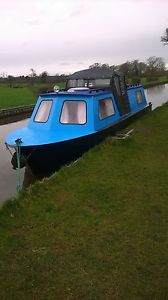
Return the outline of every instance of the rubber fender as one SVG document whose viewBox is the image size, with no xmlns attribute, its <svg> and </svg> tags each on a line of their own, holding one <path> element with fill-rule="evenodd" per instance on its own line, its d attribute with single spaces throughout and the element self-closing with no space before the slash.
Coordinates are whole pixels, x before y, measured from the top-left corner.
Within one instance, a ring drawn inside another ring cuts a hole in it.
<svg viewBox="0 0 168 300">
<path fill-rule="evenodd" d="M 12 157 L 11 162 L 12 165 L 14 170 L 16 170 L 18 166 L 17 163 L 17 153 L 15 152 Z M 25 167 L 26 163 L 26 157 L 24 155 L 20 155 L 20 168 L 21 168 Z"/>
</svg>

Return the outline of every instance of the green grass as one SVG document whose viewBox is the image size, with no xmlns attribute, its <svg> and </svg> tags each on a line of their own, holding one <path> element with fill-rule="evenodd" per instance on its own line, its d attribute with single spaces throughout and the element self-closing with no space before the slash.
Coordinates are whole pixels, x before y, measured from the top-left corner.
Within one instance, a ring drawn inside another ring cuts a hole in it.
<svg viewBox="0 0 168 300">
<path fill-rule="evenodd" d="M 161 78 L 160 76 L 157 80 L 151 81 L 147 81 L 147 79 L 145 78 L 141 78 L 141 84 L 143 84 L 145 88 L 146 87 L 151 87 L 156 86 L 162 84 L 168 83 L 168 79 L 167 76 L 162 76 Z"/>
<path fill-rule="evenodd" d="M 80 299 L 121 300 L 162 300 L 167 299 L 168 291 L 167 279 L 168 275 L 168 187 L 168 161 L 167 157 L 168 149 L 168 105 L 164 105 L 130 125 L 129 129 L 134 128 L 132 136 L 126 140 L 116 140 L 110 137 L 87 153 L 75 164 L 70 167 L 65 167 L 50 178 L 37 183 L 26 191 L 21 192 L 18 198 L 6 203 L 0 212 L 0 292 L 2 300 L 46 300 Z"/>
<path fill-rule="evenodd" d="M 158 81 L 157 79 L 156 81 L 161 83 L 166 81 L 167 80 L 168 82 L 168 80 L 167 76 L 162 76 L 158 77 Z M 141 83 L 143 84 L 148 83 L 150 82 L 148 82 L 146 77 L 141 77 Z"/>
<path fill-rule="evenodd" d="M 168 83 L 168 79 L 167 76 L 161 76 L 157 78 L 155 79 L 157 80 L 149 81 L 148 82 L 147 77 L 141 77 L 140 80 L 140 84 L 144 85 L 144 87 L 150 87 L 150 86 L 152 87 L 156 85 L 167 83 Z M 127 78 L 127 80 L 128 84 L 132 84 L 133 83 L 131 78 Z"/>
<path fill-rule="evenodd" d="M 36 100 L 36 99 L 32 91 L 27 87 L 26 86 L 18 88 L 11 88 L 6 85 L 2 84 L 0 84 L 0 109 L 3 108 L 13 107 L 22 105 L 33 104 Z"/>
<path fill-rule="evenodd" d="M 0 84 L 0 109 L 13 107 L 22 105 L 26 105 L 35 103 L 39 94 L 40 94 L 42 90 L 46 88 L 48 85 L 50 88 L 50 85 L 42 84 L 35 84 L 33 87 L 29 87 L 25 85 L 18 85 L 21 87 L 15 88 L 10 88 L 9 86 L 4 84 Z M 64 88 L 66 83 L 62 82 L 61 83 L 55 84 L 61 87 L 59 88 Z M 53 83 L 51 86 L 52 89 L 53 85 Z"/>
</svg>

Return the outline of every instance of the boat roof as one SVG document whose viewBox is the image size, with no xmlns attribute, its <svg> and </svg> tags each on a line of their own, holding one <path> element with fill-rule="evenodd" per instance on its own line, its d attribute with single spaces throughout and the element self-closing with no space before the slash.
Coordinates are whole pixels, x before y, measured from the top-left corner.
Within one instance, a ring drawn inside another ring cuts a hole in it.
<svg viewBox="0 0 168 300">
<path fill-rule="evenodd" d="M 52 92 L 40 94 L 41 97 L 47 97 L 64 96 L 74 96 L 72 95 L 79 96 L 88 96 L 92 97 L 93 96 L 99 96 L 108 94 L 112 91 L 109 89 L 92 89 L 84 90 L 86 89 L 80 90 L 74 89 L 74 91 L 69 91 L 68 93 L 68 90 L 61 90 L 57 92 Z"/>
<path fill-rule="evenodd" d="M 100 79 L 100 78 L 105 79 L 111 78 L 111 77 L 116 75 L 120 76 L 122 74 L 119 72 L 115 71 L 111 68 L 88 68 L 90 69 L 86 69 L 79 71 L 78 71 L 68 76 L 68 79 Z"/>
</svg>

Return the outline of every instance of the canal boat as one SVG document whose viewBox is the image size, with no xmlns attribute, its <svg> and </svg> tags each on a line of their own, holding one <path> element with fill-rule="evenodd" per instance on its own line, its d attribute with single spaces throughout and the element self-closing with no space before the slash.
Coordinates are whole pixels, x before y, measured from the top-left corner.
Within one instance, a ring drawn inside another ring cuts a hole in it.
<svg viewBox="0 0 168 300">
<path fill-rule="evenodd" d="M 142 85 L 138 85 L 126 86 L 125 77 L 120 73 L 109 70 L 97 70 L 89 69 L 73 73 L 68 79 L 64 90 L 55 89 L 54 91 L 39 95 L 39 97 L 27 126 L 16 130 L 9 134 L 6 138 L 6 143 L 7 147 L 18 151 L 13 155 L 12 162 L 14 168 L 22 167 L 26 162 L 35 174 L 42 173 L 48 174 L 58 170 L 61 166 L 77 159 L 86 151 L 101 141 L 109 135 L 113 134 L 118 130 L 124 127 L 133 119 L 152 109 L 151 108 L 151 103 L 147 103 Z M 20 154 L 20 160 L 17 159 L 16 153 Z"/>
</svg>

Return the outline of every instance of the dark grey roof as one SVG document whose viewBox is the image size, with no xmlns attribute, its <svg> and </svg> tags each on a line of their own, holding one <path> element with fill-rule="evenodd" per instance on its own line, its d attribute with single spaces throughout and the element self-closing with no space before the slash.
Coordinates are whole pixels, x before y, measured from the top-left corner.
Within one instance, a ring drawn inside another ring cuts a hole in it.
<svg viewBox="0 0 168 300">
<path fill-rule="evenodd" d="M 87 69 L 76 72 L 69 76 L 68 79 L 91 79 L 110 78 L 115 75 L 120 75 L 119 72 L 117 72 L 109 68 L 89 68 L 91 69 Z"/>
</svg>

